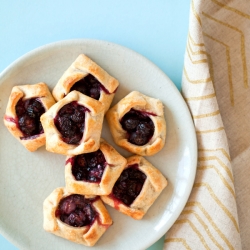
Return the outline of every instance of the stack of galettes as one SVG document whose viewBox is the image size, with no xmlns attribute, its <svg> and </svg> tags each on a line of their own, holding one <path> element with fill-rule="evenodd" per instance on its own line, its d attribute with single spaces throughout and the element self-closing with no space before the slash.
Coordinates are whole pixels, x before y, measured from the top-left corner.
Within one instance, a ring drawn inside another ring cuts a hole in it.
<svg viewBox="0 0 250 250">
<path fill-rule="evenodd" d="M 119 84 L 117 80 L 111 76 L 98 65 L 85 55 L 81 54 L 64 73 L 54 88 L 51 94 L 45 82 L 32 85 L 15 86 L 11 93 L 4 118 L 4 123 L 13 136 L 17 138 L 29 151 L 34 151 L 45 144 L 48 151 L 66 155 L 65 178 L 66 187 L 60 187 L 54 190 L 44 201 L 44 229 L 69 240 L 89 246 L 93 246 L 113 222 L 103 203 L 108 204 L 124 214 L 136 219 L 141 219 L 162 191 L 167 185 L 167 180 L 152 164 L 142 157 L 153 155 L 160 151 L 164 146 L 166 134 L 166 127 L 163 104 L 158 100 L 144 95 L 136 91 L 131 92 L 110 109 L 109 108 Z M 135 154 L 127 159 L 121 155 L 101 137 L 104 114 L 106 116 L 113 139 L 117 145 Z"/>
</svg>

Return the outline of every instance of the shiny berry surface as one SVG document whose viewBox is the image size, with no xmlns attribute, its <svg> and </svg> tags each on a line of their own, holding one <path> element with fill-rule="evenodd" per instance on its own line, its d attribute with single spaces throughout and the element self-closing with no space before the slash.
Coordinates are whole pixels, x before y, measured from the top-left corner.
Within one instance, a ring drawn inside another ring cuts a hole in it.
<svg viewBox="0 0 250 250">
<path fill-rule="evenodd" d="M 114 186 L 112 193 L 115 197 L 117 199 L 124 203 L 124 204 L 128 206 L 131 205 L 136 198 L 140 193 L 142 189 L 144 183 L 146 179 L 146 175 L 141 171 L 138 169 L 138 165 L 136 164 L 131 166 L 130 166 L 124 170 Z"/>
<path fill-rule="evenodd" d="M 121 124 L 124 130 L 126 130 L 128 134 L 128 141 L 133 144 L 140 146 L 145 145 L 150 140 L 154 133 L 154 125 L 147 112 L 142 112 L 136 110 L 132 109 L 127 113 L 125 114 L 121 120 Z"/>
<path fill-rule="evenodd" d="M 80 181 L 84 181 L 98 183 L 100 182 L 107 163 L 103 154 L 101 150 L 97 150 L 97 151 L 90 153 L 82 154 L 74 157 L 73 163 L 72 166 L 72 173 L 76 180 Z"/>
<path fill-rule="evenodd" d="M 99 100 L 100 96 L 101 86 L 101 84 L 93 75 L 89 74 L 87 76 L 81 79 L 72 86 L 70 90 L 71 91 L 75 90 L 80 92 L 94 99 Z"/>
<path fill-rule="evenodd" d="M 85 197 L 81 195 L 75 194 L 74 194 L 64 198 L 60 201 L 57 209 L 55 213 L 56 217 L 60 219 L 63 222 L 73 227 L 81 227 L 89 225 L 91 225 L 95 219 L 97 215 L 96 211 L 92 205 L 92 201 L 89 199 L 85 199 Z"/>
<path fill-rule="evenodd" d="M 59 132 L 61 133 L 63 141 L 69 144 L 79 144 L 79 143 L 82 138 L 84 130 L 85 124 L 85 112 L 89 110 L 88 109 L 81 105 L 80 105 L 76 102 L 72 102 L 68 104 L 67 104 L 60 109 L 57 115 L 54 120 L 55 125 Z"/>
<path fill-rule="evenodd" d="M 40 121 L 40 117 L 45 111 L 44 105 L 40 102 L 39 98 L 32 98 L 30 99 L 24 100 L 20 99 L 17 104 L 15 108 L 16 113 L 18 120 L 18 125 L 24 136 L 22 137 L 26 138 L 43 133 L 43 129 L 42 125 Z"/>
</svg>

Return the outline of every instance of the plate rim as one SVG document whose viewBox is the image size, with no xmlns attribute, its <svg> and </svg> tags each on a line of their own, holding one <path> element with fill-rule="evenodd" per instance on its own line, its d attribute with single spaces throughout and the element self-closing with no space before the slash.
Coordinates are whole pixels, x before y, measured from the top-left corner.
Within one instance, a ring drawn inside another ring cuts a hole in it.
<svg viewBox="0 0 250 250">
<path fill-rule="evenodd" d="M 196 174 L 197 158 L 198 154 L 197 149 L 197 138 L 191 114 L 188 108 L 187 104 L 181 94 L 181 93 L 173 82 L 162 69 L 161 70 L 158 66 L 143 55 L 125 46 L 104 40 L 94 39 L 89 39 L 80 38 L 76 39 L 71 39 L 61 40 L 45 44 L 36 48 L 31 50 L 19 57 L 7 66 L 0 74 L 0 81 L 2 82 L 3 79 L 9 75 L 7 74 L 18 68 L 22 63 L 38 53 L 48 50 L 50 50 L 59 45 L 66 46 L 72 45 L 73 43 L 77 44 L 84 43 L 93 43 L 108 44 L 129 52 L 142 59 L 147 61 L 147 64 L 152 67 L 164 76 L 168 81 L 175 93 L 179 98 L 178 102 L 182 101 L 182 105 L 185 109 L 185 113 L 189 114 L 189 123 L 193 125 L 190 127 L 193 139 L 193 148 L 192 153 L 194 154 L 192 159 L 193 165 L 193 170 L 190 174 L 190 180 L 186 187 L 186 192 L 187 194 L 184 199 L 181 200 L 175 212 L 171 217 L 170 222 L 168 226 L 165 225 L 166 230 L 161 229 L 157 232 L 162 232 L 156 236 L 153 242 L 149 243 L 146 247 L 149 247 L 161 238 L 173 225 L 177 219 L 180 215 L 186 204 L 191 193 L 192 189 L 195 179 Z M 4 230 L 2 226 L 0 226 L 0 232 L 3 236 L 5 238 L 17 247 L 23 247 L 17 240 Z"/>
</svg>

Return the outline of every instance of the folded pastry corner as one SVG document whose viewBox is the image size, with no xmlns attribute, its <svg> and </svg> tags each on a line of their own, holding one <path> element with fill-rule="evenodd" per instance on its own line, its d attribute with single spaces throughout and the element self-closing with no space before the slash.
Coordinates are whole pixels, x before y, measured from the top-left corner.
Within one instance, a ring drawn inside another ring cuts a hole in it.
<svg viewBox="0 0 250 250">
<path fill-rule="evenodd" d="M 133 153 L 144 156 L 150 156 L 155 154 L 161 150 L 165 144 L 166 134 L 166 123 L 164 115 L 164 107 L 161 101 L 145 95 L 137 91 L 133 91 L 122 99 L 105 114 L 108 122 L 111 133 L 116 144 Z"/>
<path fill-rule="evenodd" d="M 159 170 L 144 158 L 141 156 L 135 155 L 127 158 L 127 165 L 115 184 L 110 195 L 101 196 L 102 201 L 119 211 L 133 218 L 138 220 L 142 218 L 146 213 L 150 207 L 155 201 L 160 194 L 167 185 L 168 183 L 166 179 Z"/>
<path fill-rule="evenodd" d="M 106 195 L 110 194 L 114 185 L 116 181 L 119 177 L 127 163 L 127 160 L 122 156 L 109 144 L 105 140 L 101 138 L 100 148 L 96 151 L 91 153 L 87 153 L 74 156 L 68 156 L 66 160 L 65 173 L 65 177 L 66 189 L 70 192 L 81 194 L 94 195 Z"/>
<path fill-rule="evenodd" d="M 101 200 L 98 196 L 86 196 L 67 192 L 66 189 L 61 187 L 56 189 L 44 200 L 43 209 L 44 220 L 43 225 L 44 230 L 76 243 L 88 246 L 93 246 L 112 224 L 112 220 Z"/>
<path fill-rule="evenodd" d="M 78 92 L 79 91 L 73 91 L 54 105 L 45 113 L 41 116 L 41 120 L 46 136 L 46 149 L 51 152 L 67 155 L 79 155 L 77 154 L 92 152 L 98 149 L 100 144 L 100 139 L 103 122 L 104 112 L 104 107 L 102 103 Z"/>
<path fill-rule="evenodd" d="M 28 150 L 32 152 L 36 150 L 40 147 L 44 145 L 46 140 L 43 127 L 40 121 L 41 115 L 47 111 L 55 102 L 54 98 L 52 96 L 48 87 L 45 83 L 41 82 L 36 84 L 30 85 L 24 85 L 14 86 L 11 92 L 4 117 L 4 123 L 7 128 L 12 135 Z"/>
<path fill-rule="evenodd" d="M 81 93 L 97 100 L 101 102 L 104 106 L 105 112 L 108 110 L 113 99 L 116 91 L 119 85 L 119 81 L 110 75 L 96 63 L 84 54 L 80 54 L 64 73 L 59 80 L 53 90 L 52 93 L 55 99 L 58 101 L 65 97 L 69 93 L 74 90 L 81 92 Z"/>
</svg>

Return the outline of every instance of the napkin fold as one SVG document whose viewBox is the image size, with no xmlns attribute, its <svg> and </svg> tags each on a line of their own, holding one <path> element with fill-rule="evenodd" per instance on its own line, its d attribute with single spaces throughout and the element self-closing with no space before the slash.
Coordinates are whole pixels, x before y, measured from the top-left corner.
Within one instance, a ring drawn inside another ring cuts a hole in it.
<svg viewBox="0 0 250 250">
<path fill-rule="evenodd" d="M 238 0 L 197 0 L 191 2 L 189 30 L 185 55 L 182 85 L 182 93 L 190 110 L 195 126 L 198 144 L 198 159 L 197 172 L 193 189 L 185 208 L 178 219 L 166 235 L 164 249 L 249 249 L 250 241 L 250 198 L 249 194 L 250 186 L 249 176 L 250 172 L 250 79 L 250 1 Z"/>
</svg>

